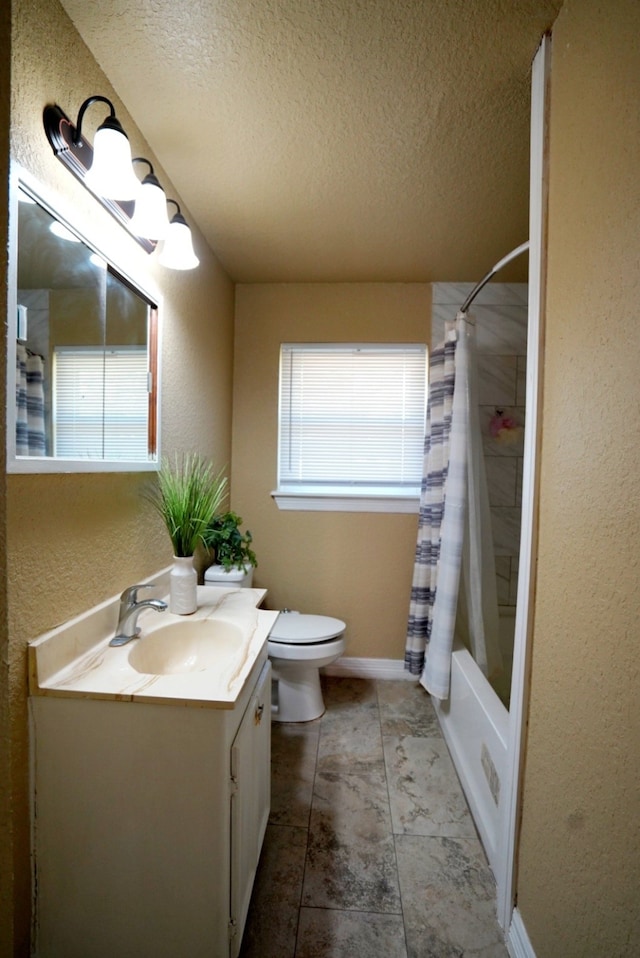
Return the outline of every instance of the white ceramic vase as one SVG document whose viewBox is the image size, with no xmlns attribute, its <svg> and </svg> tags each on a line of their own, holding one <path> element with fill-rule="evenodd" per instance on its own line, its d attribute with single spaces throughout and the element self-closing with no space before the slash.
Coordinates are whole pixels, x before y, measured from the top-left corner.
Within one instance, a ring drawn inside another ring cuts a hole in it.
<svg viewBox="0 0 640 958">
<path fill-rule="evenodd" d="M 182 557 L 174 556 L 172 569 L 170 575 L 170 596 L 169 609 L 171 613 L 185 615 L 195 612 L 197 607 L 197 574 L 193 564 L 193 556 Z"/>
</svg>

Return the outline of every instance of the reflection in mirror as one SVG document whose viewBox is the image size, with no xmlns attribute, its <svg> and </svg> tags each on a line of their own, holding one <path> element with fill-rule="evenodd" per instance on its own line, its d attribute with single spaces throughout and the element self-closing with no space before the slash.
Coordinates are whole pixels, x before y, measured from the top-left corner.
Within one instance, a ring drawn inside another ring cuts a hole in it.
<svg viewBox="0 0 640 958">
<path fill-rule="evenodd" d="M 156 392 L 157 374 L 157 306 L 45 208 L 20 185 L 17 219 L 17 314 L 15 344 L 15 459 L 29 464 L 29 469 L 14 471 L 37 471 L 40 460 L 64 460 L 64 472 L 74 460 L 86 471 L 88 461 L 103 464 L 98 468 L 121 468 L 157 462 Z"/>
</svg>

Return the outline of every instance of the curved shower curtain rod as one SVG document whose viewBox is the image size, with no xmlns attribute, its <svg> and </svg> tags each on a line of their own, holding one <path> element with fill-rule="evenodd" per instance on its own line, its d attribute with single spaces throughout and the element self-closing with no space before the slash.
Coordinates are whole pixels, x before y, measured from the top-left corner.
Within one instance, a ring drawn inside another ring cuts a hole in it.
<svg viewBox="0 0 640 958">
<path fill-rule="evenodd" d="M 529 249 L 529 240 L 516 248 L 509 253 L 493 266 L 491 270 L 476 285 L 458 312 L 465 314 L 472 302 L 485 285 L 488 283 L 495 274 L 512 260 L 524 252 Z"/>
</svg>

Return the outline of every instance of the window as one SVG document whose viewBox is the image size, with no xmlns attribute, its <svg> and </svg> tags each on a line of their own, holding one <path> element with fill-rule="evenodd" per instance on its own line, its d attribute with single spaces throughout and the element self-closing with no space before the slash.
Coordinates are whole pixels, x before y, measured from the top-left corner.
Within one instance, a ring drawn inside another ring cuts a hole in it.
<svg viewBox="0 0 640 958">
<path fill-rule="evenodd" d="M 280 369 L 278 489 L 274 494 L 280 508 L 372 509 L 383 511 L 416 511 L 422 472 L 425 414 L 426 376 L 426 347 L 422 344 L 285 344 L 281 346 Z"/>
<path fill-rule="evenodd" d="M 147 351 L 144 347 L 56 347 L 54 351 L 53 378 L 53 421 L 54 455 L 59 457 L 140 460 L 148 458 L 148 370 Z"/>
</svg>

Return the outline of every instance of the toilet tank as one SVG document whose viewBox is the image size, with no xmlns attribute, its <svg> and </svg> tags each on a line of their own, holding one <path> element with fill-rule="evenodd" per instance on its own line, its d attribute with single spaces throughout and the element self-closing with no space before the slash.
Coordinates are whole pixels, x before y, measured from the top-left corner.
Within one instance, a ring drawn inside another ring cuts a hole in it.
<svg viewBox="0 0 640 958">
<path fill-rule="evenodd" d="M 253 566 L 246 566 L 242 569 L 234 568 L 228 571 L 221 565 L 212 565 L 204 572 L 204 584 L 206 585 L 230 588 L 251 588 L 253 579 Z"/>
</svg>

